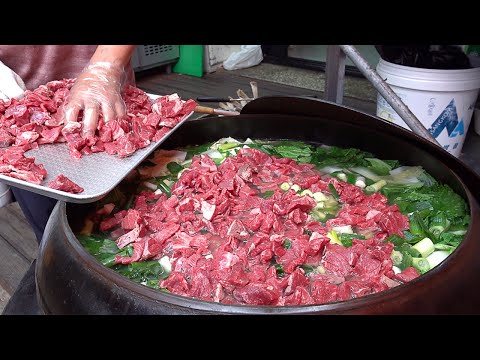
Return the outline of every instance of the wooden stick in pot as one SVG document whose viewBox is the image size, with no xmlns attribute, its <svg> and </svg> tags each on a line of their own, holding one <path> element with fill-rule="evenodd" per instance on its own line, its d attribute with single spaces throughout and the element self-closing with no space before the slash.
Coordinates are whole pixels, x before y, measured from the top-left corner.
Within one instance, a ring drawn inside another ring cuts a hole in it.
<svg viewBox="0 0 480 360">
<path fill-rule="evenodd" d="M 230 111 L 219 109 L 208 107 L 198 105 L 198 106 L 195 107 L 194 112 L 198 113 L 209 114 L 219 115 L 230 116 L 238 115 L 241 113 L 237 111 Z"/>
</svg>

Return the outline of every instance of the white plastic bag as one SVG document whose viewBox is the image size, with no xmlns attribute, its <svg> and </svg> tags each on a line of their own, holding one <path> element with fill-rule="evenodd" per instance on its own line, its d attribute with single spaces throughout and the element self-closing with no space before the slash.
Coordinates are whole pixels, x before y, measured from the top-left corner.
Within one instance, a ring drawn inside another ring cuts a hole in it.
<svg viewBox="0 0 480 360">
<path fill-rule="evenodd" d="M 263 54 L 261 49 L 261 45 L 241 45 L 240 51 L 232 53 L 223 63 L 223 67 L 227 70 L 234 70 L 246 68 L 254 66 L 259 64 L 263 59 Z"/>
<path fill-rule="evenodd" d="M 20 76 L 0 61 L 0 99 L 7 101 L 12 98 L 20 99 L 24 96 L 24 92 L 26 88 L 24 83 Z"/>
</svg>

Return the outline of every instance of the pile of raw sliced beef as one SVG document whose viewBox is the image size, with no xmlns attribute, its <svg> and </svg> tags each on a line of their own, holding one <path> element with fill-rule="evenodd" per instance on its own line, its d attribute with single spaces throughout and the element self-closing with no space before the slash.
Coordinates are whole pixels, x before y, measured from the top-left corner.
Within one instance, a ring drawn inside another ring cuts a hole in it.
<svg viewBox="0 0 480 360">
<path fill-rule="evenodd" d="M 420 276 L 413 266 L 398 274 L 394 273 L 390 256 L 394 244 L 384 241 L 386 237 L 395 234 L 401 235 L 409 226 L 408 218 L 400 213 L 397 205 L 390 205 L 382 194 L 365 195 L 359 187 L 331 178 L 326 178 L 310 164 L 297 164 L 294 160 L 274 157 L 252 148 L 244 148 L 218 166 L 207 155 L 195 156 L 192 163 L 172 186 L 171 196 L 145 191 L 136 196 L 133 208 L 112 214 L 99 223 L 99 230 L 109 232 L 119 248 L 133 245 L 133 254 L 129 257 L 116 256 L 115 263 L 122 264 L 168 257 L 172 268 L 168 278 L 159 282 L 160 286 L 175 294 L 221 303 L 251 305 L 298 305 L 321 304 L 355 298 L 385 290 Z M 313 192 L 330 194 L 329 183 L 337 190 L 342 207 L 336 217 L 323 224 L 313 220 L 309 213 L 317 204 L 310 196 L 299 196 L 294 190 L 282 191 L 279 184 L 289 181 Z M 335 227 L 349 225 L 359 233 L 374 234 L 367 240 L 354 240 L 351 248 L 332 243 L 327 233 Z M 261 195 L 273 191 L 271 198 Z"/>
<path fill-rule="evenodd" d="M 104 152 L 121 157 L 131 156 L 137 149 L 143 148 L 160 139 L 188 114 L 193 111 L 197 104 L 192 100 L 182 101 L 177 94 L 160 97 L 153 102 L 144 91 L 132 86 L 126 86 L 123 95 L 127 109 L 127 116 L 105 123 L 100 116 L 95 136 L 87 138 L 81 136 L 82 124 L 80 111 L 78 122 L 63 124 L 61 107 L 76 79 L 65 79 L 47 83 L 32 91 L 26 90 L 24 98 L 19 100 L 13 99 L 6 102 L 0 99 L 0 174 L 40 185 L 47 175 L 47 171 L 42 164 L 35 164 L 34 158 L 28 158 L 24 156 L 25 151 L 36 148 L 40 145 L 67 142 L 72 158 L 77 158 L 97 152 Z M 75 184 L 63 175 L 59 176 L 48 184 L 49 187 L 64 191 L 76 193 L 83 191 L 82 187 Z"/>
</svg>

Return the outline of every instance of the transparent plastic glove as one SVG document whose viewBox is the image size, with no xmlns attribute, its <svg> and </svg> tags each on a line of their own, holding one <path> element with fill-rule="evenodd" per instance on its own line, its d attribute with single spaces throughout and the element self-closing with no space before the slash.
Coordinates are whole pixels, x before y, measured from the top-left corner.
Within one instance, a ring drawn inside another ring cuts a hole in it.
<svg viewBox="0 0 480 360">
<path fill-rule="evenodd" d="M 124 68 L 108 62 L 97 62 L 88 65 L 77 78 L 73 86 L 70 91 L 63 109 L 64 120 L 65 124 L 78 121 L 79 112 L 83 109 L 83 122 L 82 137 L 88 137 L 93 136 L 97 127 L 99 115 L 103 115 L 104 122 L 106 122 L 116 119 L 125 115 L 126 111 L 126 107 L 121 95 L 121 87 L 124 76 Z"/>
<path fill-rule="evenodd" d="M 7 101 L 13 98 L 19 99 L 23 97 L 26 89 L 25 85 L 21 77 L 8 67 L 0 61 L 0 99 Z"/>
</svg>

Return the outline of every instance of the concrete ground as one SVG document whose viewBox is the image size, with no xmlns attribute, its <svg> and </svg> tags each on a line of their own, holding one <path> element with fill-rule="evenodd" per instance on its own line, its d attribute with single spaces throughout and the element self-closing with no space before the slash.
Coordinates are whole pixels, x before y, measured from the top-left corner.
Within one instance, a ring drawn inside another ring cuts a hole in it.
<svg viewBox="0 0 480 360">
<path fill-rule="evenodd" d="M 231 71 L 239 75 L 260 79 L 297 87 L 323 92 L 325 87 L 325 73 L 323 72 L 266 63 L 261 63 L 260 65 L 249 68 Z M 344 87 L 344 96 L 366 101 L 376 103 L 377 90 L 364 78 L 346 76 Z"/>
</svg>

